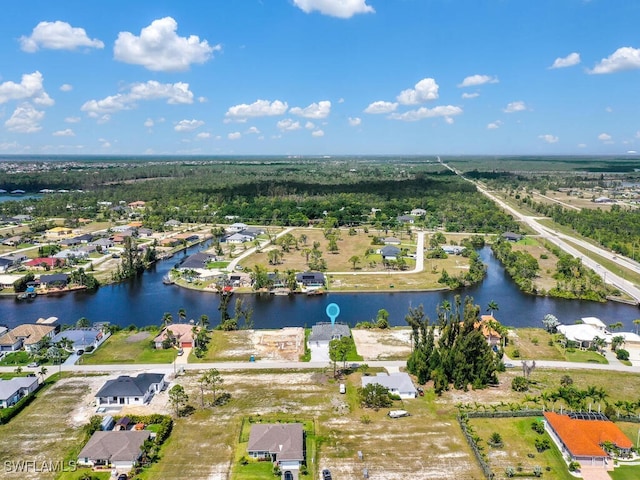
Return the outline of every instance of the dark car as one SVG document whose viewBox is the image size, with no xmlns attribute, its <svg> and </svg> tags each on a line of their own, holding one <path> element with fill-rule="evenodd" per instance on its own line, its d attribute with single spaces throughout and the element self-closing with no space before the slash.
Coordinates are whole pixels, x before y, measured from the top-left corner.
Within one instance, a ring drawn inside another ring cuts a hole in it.
<svg viewBox="0 0 640 480">
<path fill-rule="evenodd" d="M 322 472 L 322 479 L 325 480 L 332 480 L 332 478 L 331 473 L 329 469 L 323 469 Z"/>
<path fill-rule="evenodd" d="M 293 476 L 292 472 L 287 470 L 287 471 L 284 472 L 284 480 L 293 480 Z"/>
<path fill-rule="evenodd" d="M 127 474 L 123 474 L 125 473 L 121 474 L 117 477 L 117 480 L 128 480 L 128 478 Z"/>
</svg>

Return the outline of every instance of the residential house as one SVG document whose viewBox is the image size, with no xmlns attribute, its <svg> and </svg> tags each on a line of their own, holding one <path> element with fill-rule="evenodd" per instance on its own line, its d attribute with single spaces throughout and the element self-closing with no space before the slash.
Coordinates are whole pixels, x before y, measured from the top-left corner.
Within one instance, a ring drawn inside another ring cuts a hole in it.
<svg viewBox="0 0 640 480">
<path fill-rule="evenodd" d="M 415 221 L 414 217 L 409 215 L 401 215 L 397 217 L 397 221 L 400 223 L 407 224 L 413 224 Z"/>
<path fill-rule="evenodd" d="M 255 238 L 255 236 L 245 234 L 244 232 L 240 233 L 234 233 L 224 238 L 224 242 L 232 244 L 240 244 L 253 241 Z"/>
<path fill-rule="evenodd" d="M 45 237 L 49 239 L 57 239 L 64 238 L 72 234 L 73 230 L 67 227 L 55 227 L 45 231 Z"/>
<path fill-rule="evenodd" d="M 557 331 L 563 335 L 567 341 L 574 342 L 581 349 L 589 349 L 596 338 L 607 340 L 607 334 L 592 325 L 587 324 L 583 324 L 561 325 L 557 326 Z"/>
<path fill-rule="evenodd" d="M 95 240 L 89 244 L 104 249 L 109 249 L 113 247 L 114 243 L 111 239 L 107 238 L 100 238 L 96 240 Z"/>
<path fill-rule="evenodd" d="M 282 473 L 283 478 L 298 478 L 300 467 L 305 460 L 305 437 L 302 423 L 278 424 L 262 424 L 258 423 L 251 426 L 247 449 L 249 457 L 260 459 L 268 459 L 279 466 Z"/>
<path fill-rule="evenodd" d="M 227 232 L 234 233 L 240 232 L 244 230 L 249 226 L 243 223 L 237 222 L 235 223 L 234 223 L 228 227 L 226 229 Z"/>
<path fill-rule="evenodd" d="M 6 239 L 2 242 L 2 245 L 15 247 L 15 246 L 19 245 L 22 241 L 22 236 L 13 236 Z"/>
<path fill-rule="evenodd" d="M 214 254 L 202 252 L 197 252 L 184 259 L 177 268 L 179 270 L 202 270 L 206 269 L 208 263 L 216 260 L 216 256 Z"/>
<path fill-rule="evenodd" d="M 95 395 L 98 406 L 107 405 L 142 405 L 150 402 L 154 395 L 164 389 L 166 385 L 164 379 L 165 375 L 161 373 L 141 373 L 134 377 L 123 375 L 115 379 L 108 380 Z"/>
<path fill-rule="evenodd" d="M 446 254 L 451 255 L 460 255 L 465 249 L 466 248 L 462 246 L 450 245 L 441 245 L 440 248 L 442 248 Z"/>
<path fill-rule="evenodd" d="M 39 384 L 36 376 L 31 377 L 16 377 L 6 380 L 0 379 L 0 408 L 8 408 L 14 405 L 22 398 L 37 390 Z"/>
<path fill-rule="evenodd" d="M 33 216 L 24 214 L 19 214 L 12 217 L 11 218 L 14 222 L 18 223 L 18 224 L 31 221 Z"/>
<path fill-rule="evenodd" d="M 3 271 L 0 267 L 0 289 L 9 288 L 13 288 L 14 284 L 19 280 L 23 279 L 26 275 L 16 275 L 2 274 Z"/>
<path fill-rule="evenodd" d="M 142 228 L 138 228 L 138 236 L 141 237 L 147 238 L 152 237 L 153 233 L 153 230 L 148 228 L 140 227 Z"/>
<path fill-rule="evenodd" d="M 390 393 L 398 396 L 403 399 L 417 398 L 417 391 L 409 375 L 405 372 L 398 372 L 387 374 L 383 372 L 379 372 L 376 376 L 362 376 L 362 386 L 363 388 L 370 384 L 378 384 L 388 389 Z"/>
<path fill-rule="evenodd" d="M 142 456 L 142 447 L 145 441 L 151 437 L 151 432 L 148 430 L 130 430 L 126 431 L 96 431 L 78 455 L 78 465 L 83 466 L 110 468 L 120 471 L 125 470 L 129 470 L 135 466 Z"/>
<path fill-rule="evenodd" d="M 50 288 L 62 288 L 66 287 L 69 282 L 70 278 L 68 274 L 62 273 L 58 274 L 41 275 L 39 280 L 41 287 Z"/>
<path fill-rule="evenodd" d="M 56 334 L 52 339 L 52 343 L 56 343 L 65 339 L 71 342 L 71 348 L 76 352 L 80 350 L 86 351 L 88 347 L 97 348 L 104 336 L 104 334 L 101 330 L 93 328 L 82 328 L 80 329 L 70 329 L 64 330 Z"/>
<path fill-rule="evenodd" d="M 39 257 L 26 262 L 24 265 L 30 268 L 38 270 L 50 270 L 57 267 L 64 266 L 67 260 L 63 258 L 43 257 Z"/>
<path fill-rule="evenodd" d="M 36 350 L 39 342 L 44 338 L 50 338 L 54 336 L 56 328 L 55 326 L 39 324 L 21 324 L 11 330 L 0 338 L 0 351 L 15 351 L 24 348 L 28 352 L 32 352 Z"/>
<path fill-rule="evenodd" d="M 413 216 L 425 216 L 427 212 L 425 209 L 419 208 L 415 208 L 411 210 L 410 214 Z"/>
<path fill-rule="evenodd" d="M 66 249 L 60 251 L 53 255 L 53 258 L 69 260 L 70 259 L 84 259 L 88 257 L 88 253 L 86 251 L 78 249 Z"/>
<path fill-rule="evenodd" d="M 502 338 L 501 334 L 495 328 L 499 323 L 493 315 L 481 315 L 480 321 L 474 322 L 474 328 L 480 331 L 486 339 L 489 346 L 494 347 L 500 346 Z"/>
<path fill-rule="evenodd" d="M 183 224 L 180 221 L 172 219 L 170 219 L 164 223 L 164 227 L 167 228 L 174 228 L 179 227 Z"/>
<path fill-rule="evenodd" d="M 397 260 L 397 258 L 401 256 L 401 249 L 393 245 L 386 245 L 380 249 L 379 252 L 382 256 L 383 260 Z"/>
<path fill-rule="evenodd" d="M 502 234 L 503 238 L 508 241 L 515 242 L 520 241 L 523 237 L 524 236 L 513 232 L 506 232 Z"/>
<path fill-rule="evenodd" d="M 399 245 L 401 244 L 401 240 L 395 237 L 387 237 L 382 240 L 385 245 Z"/>
<path fill-rule="evenodd" d="M 162 349 L 165 340 L 173 338 L 175 339 L 175 345 L 181 348 L 188 348 L 193 347 L 194 341 L 194 337 L 193 333 L 194 325 L 188 324 L 171 324 L 163 329 L 159 335 L 154 339 L 155 349 Z M 197 332 L 200 327 L 195 327 Z"/>
<path fill-rule="evenodd" d="M 76 237 L 71 237 L 73 238 L 66 238 L 60 241 L 60 246 L 71 247 L 76 246 L 81 244 L 80 240 L 76 239 Z"/>
<path fill-rule="evenodd" d="M 128 206 L 129 207 L 133 209 L 142 209 L 145 207 L 146 203 L 147 202 L 141 201 L 135 201 L 129 203 Z"/>
<path fill-rule="evenodd" d="M 315 287 L 321 287 L 325 286 L 326 281 L 325 276 L 322 272 L 302 272 L 296 274 L 296 281 L 300 286 L 304 288 Z"/>
<path fill-rule="evenodd" d="M 8 259 L 12 264 L 14 266 L 18 266 L 22 264 L 24 262 L 29 260 L 29 259 L 25 254 L 21 253 L 11 253 L 13 254 L 6 255 L 2 258 Z"/>
<path fill-rule="evenodd" d="M 192 233 L 186 232 L 188 233 L 183 233 L 175 235 L 174 239 L 175 238 L 181 242 L 186 242 L 188 243 L 196 241 L 200 238 L 198 234 Z"/>
<path fill-rule="evenodd" d="M 0 257 L 0 273 L 5 273 L 14 266 L 13 262 L 11 259 L 4 257 Z"/>
<path fill-rule="evenodd" d="M 611 422 L 603 415 L 599 413 L 576 412 L 566 415 L 548 411 L 544 413 L 545 427 L 563 455 L 567 455 L 571 461 L 576 461 L 585 466 L 597 465 L 604 466 L 608 465 L 612 455 L 603 448 L 604 442 L 609 442 L 624 455 L 629 455 L 634 445 L 615 423 Z"/>
<path fill-rule="evenodd" d="M 350 337 L 351 335 L 350 329 L 348 325 L 341 323 L 319 322 L 312 326 L 312 330 L 308 339 L 309 346 L 321 347 L 323 346 L 328 347 L 329 341 L 336 339 L 340 339 L 343 337 Z"/>
</svg>

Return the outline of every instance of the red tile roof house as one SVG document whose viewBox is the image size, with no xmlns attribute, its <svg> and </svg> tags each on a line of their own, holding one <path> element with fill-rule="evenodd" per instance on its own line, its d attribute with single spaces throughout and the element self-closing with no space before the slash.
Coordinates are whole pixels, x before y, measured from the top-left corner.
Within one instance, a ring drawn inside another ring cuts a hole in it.
<svg viewBox="0 0 640 480">
<path fill-rule="evenodd" d="M 283 478 L 298 478 L 298 472 L 305 458 L 304 435 L 303 425 L 300 423 L 293 423 L 289 424 L 254 424 L 251 428 L 247 449 L 249 456 L 256 458 L 266 458 L 279 465 L 282 472 Z"/>
<path fill-rule="evenodd" d="M 633 444 L 619 428 L 619 427 L 609 420 L 599 419 L 595 420 L 579 418 L 582 414 L 559 414 L 552 412 L 544 412 L 545 427 L 563 455 L 568 455 L 571 461 L 577 461 L 583 466 L 602 466 L 612 470 L 611 455 L 603 449 L 604 442 L 610 442 L 623 453 L 630 453 Z"/>
<path fill-rule="evenodd" d="M 29 261 L 23 265 L 36 269 L 49 270 L 55 268 L 59 266 L 65 266 L 66 260 L 62 258 L 44 257 L 40 257 Z"/>
<path fill-rule="evenodd" d="M 160 334 L 154 339 L 155 347 L 157 349 L 163 349 L 163 341 L 167 339 L 167 330 L 176 338 L 176 346 L 183 348 L 188 348 L 193 347 L 194 340 L 193 333 L 193 325 L 189 324 L 173 324 L 164 328 Z"/>
</svg>

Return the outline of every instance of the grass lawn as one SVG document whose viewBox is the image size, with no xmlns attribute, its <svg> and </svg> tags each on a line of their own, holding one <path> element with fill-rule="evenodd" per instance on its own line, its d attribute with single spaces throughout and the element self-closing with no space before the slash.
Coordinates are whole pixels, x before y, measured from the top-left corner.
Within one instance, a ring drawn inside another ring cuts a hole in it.
<svg viewBox="0 0 640 480">
<path fill-rule="evenodd" d="M 514 355 L 514 350 L 518 350 L 521 359 L 562 360 L 567 360 L 561 351 L 557 348 L 555 344 L 549 346 L 549 341 L 553 341 L 553 336 L 545 330 L 541 328 L 518 328 L 509 332 L 508 339 L 508 344 L 506 348 L 506 354 L 511 358 L 516 358 Z"/>
<path fill-rule="evenodd" d="M 534 420 L 541 420 L 534 417 L 526 417 L 522 418 L 470 418 L 470 424 L 481 439 L 480 444 L 488 455 L 490 465 L 497 479 L 506 478 L 505 469 L 510 466 L 515 468 L 522 467 L 524 473 L 531 473 L 536 465 L 543 468 L 543 478 L 551 478 L 561 480 L 568 480 L 573 478 L 569 473 L 560 453 L 551 440 L 547 433 L 541 435 L 532 430 L 531 425 Z M 489 438 L 493 432 L 498 432 L 502 436 L 504 447 L 494 448 L 488 445 Z M 535 439 L 549 439 L 552 448 L 539 454 L 535 447 Z M 550 471 L 545 469 L 550 466 Z"/>
<path fill-rule="evenodd" d="M 204 363 L 222 361 L 249 361 L 249 356 L 254 353 L 247 353 L 253 350 L 253 343 L 250 336 L 250 332 L 246 330 L 241 330 L 229 332 L 214 330 L 210 334 L 211 340 L 208 346 L 208 350 L 203 358 L 199 359 L 192 352 L 189 358 L 189 363 Z M 260 357 L 254 356 L 255 360 Z"/>
<path fill-rule="evenodd" d="M 24 366 L 32 361 L 30 354 L 24 351 L 18 351 L 16 352 L 12 352 L 5 355 L 0 362 L 0 366 Z"/>
<path fill-rule="evenodd" d="M 624 465 L 617 467 L 611 472 L 609 472 L 610 477 L 614 480 L 637 480 L 640 476 L 640 466 L 629 466 Z"/>
<path fill-rule="evenodd" d="M 594 363 L 603 364 L 607 364 L 609 363 L 607 359 L 599 353 L 592 351 L 586 351 L 575 349 L 566 349 L 566 357 L 568 361 L 573 362 Z"/>
<path fill-rule="evenodd" d="M 38 392 L 35 400 L 6 425 L 0 425 L 0 458 L 6 461 L 36 461 L 39 465 L 43 462 L 65 462 L 77 455 L 84 443 L 84 435 L 80 426 L 73 422 L 72 414 L 80 398 L 87 394 L 89 388 L 83 377 L 64 377 L 52 385 Z M 37 472 L 32 471 L 12 472 L 3 471 L 2 478 L 9 480 L 54 479 L 58 475 L 54 472 Z"/>
<path fill-rule="evenodd" d="M 155 337 L 155 332 L 148 332 L 144 331 L 138 332 L 121 331 L 110 336 L 99 349 L 89 355 L 84 355 L 82 360 L 83 364 L 91 365 L 110 364 L 123 364 L 134 363 L 147 364 L 154 363 L 167 364 L 173 362 L 178 350 L 172 349 L 162 350 L 157 350 L 153 348 L 151 340 Z"/>
</svg>

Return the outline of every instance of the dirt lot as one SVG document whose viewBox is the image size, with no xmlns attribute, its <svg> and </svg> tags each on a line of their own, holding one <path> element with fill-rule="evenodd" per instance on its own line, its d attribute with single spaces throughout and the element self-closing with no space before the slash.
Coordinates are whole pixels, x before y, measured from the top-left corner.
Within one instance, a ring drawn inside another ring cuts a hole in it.
<svg viewBox="0 0 640 480">
<path fill-rule="evenodd" d="M 411 329 L 407 328 L 395 328 L 386 330 L 370 329 L 351 329 L 357 351 L 365 361 L 372 360 L 406 359 L 411 351 Z"/>
<path fill-rule="evenodd" d="M 261 359 L 293 361 L 298 361 L 300 356 L 304 354 L 304 340 L 305 338 L 304 329 L 300 327 L 286 327 L 279 330 L 255 330 L 250 332 L 254 350 Z"/>
</svg>

